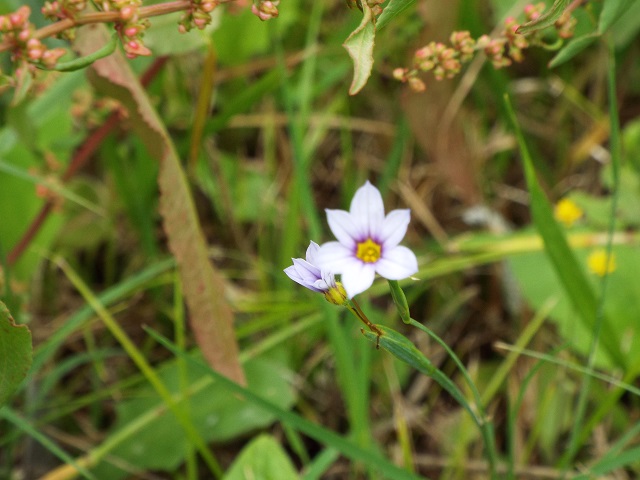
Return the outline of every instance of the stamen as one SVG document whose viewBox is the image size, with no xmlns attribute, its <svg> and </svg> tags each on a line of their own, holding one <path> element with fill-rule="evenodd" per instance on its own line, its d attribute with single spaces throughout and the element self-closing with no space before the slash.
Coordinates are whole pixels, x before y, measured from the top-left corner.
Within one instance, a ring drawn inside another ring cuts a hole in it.
<svg viewBox="0 0 640 480">
<path fill-rule="evenodd" d="M 357 245 L 356 257 L 366 263 L 374 263 L 378 261 L 381 255 L 381 245 L 375 242 L 370 238 L 363 242 L 359 242 Z"/>
</svg>

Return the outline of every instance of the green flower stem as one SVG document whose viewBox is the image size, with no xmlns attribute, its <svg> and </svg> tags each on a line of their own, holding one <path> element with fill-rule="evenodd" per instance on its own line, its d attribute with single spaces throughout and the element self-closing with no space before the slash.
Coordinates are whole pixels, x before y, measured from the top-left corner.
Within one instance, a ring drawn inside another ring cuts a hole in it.
<svg viewBox="0 0 640 480">
<path fill-rule="evenodd" d="M 221 467 L 199 434 L 188 420 L 182 409 L 178 408 L 176 402 L 153 368 L 146 360 L 144 356 L 131 340 L 113 317 L 96 297 L 90 289 L 79 276 L 67 263 L 63 258 L 57 256 L 52 260 L 66 275 L 86 301 L 93 309 L 144 375 L 161 397 L 181 425 L 191 442 L 195 445 L 212 474 L 217 478 L 221 478 L 223 474 Z"/>
<path fill-rule="evenodd" d="M 398 312 L 403 322 L 418 328 L 426 333 L 440 345 L 441 345 L 456 364 L 469 386 L 473 395 L 475 403 L 475 408 L 470 405 L 457 387 L 446 375 L 429 363 L 433 368 L 428 375 L 435 379 L 444 388 L 453 395 L 459 403 L 469 411 L 480 430 L 486 447 L 486 452 L 489 463 L 492 478 L 495 478 L 497 458 L 493 425 L 487 415 L 483 405 L 482 399 L 476 386 L 462 362 L 452 349 L 437 335 L 427 327 L 411 318 L 407 300 L 404 293 L 397 280 L 388 280 L 392 297 Z M 455 388 L 456 394 L 451 393 Z"/>
<path fill-rule="evenodd" d="M 410 318 L 408 323 L 413 326 L 418 328 L 426 333 L 440 345 L 444 348 L 447 353 L 458 367 L 470 388 L 474 398 L 475 404 L 475 408 L 480 416 L 477 423 L 483 437 L 486 449 L 487 458 L 489 462 L 491 477 L 495 478 L 496 473 L 497 455 L 493 425 L 486 412 L 479 392 L 468 371 L 462 362 L 452 349 L 434 332 L 430 329 L 414 319 Z"/>
</svg>

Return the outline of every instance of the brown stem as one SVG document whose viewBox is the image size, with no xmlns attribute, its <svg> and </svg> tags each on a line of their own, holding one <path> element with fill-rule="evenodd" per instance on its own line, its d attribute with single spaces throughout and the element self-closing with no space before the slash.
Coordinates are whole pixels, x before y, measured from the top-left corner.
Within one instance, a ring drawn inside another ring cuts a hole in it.
<svg viewBox="0 0 640 480">
<path fill-rule="evenodd" d="M 89 135 L 81 147 L 77 149 L 65 172 L 61 177 L 63 181 L 68 181 L 81 168 L 86 164 L 93 155 L 110 132 L 119 125 L 121 118 L 119 111 L 115 111 L 109 115 L 106 121 Z M 53 200 L 47 200 L 38 214 L 31 223 L 21 238 L 7 256 L 7 261 L 8 265 L 13 265 L 20 257 L 37 234 L 49 215 L 53 208 Z M 147 86 L 158 73 L 167 60 L 167 57 L 159 57 L 154 62 L 144 73 L 140 80 L 143 86 Z"/>
<path fill-rule="evenodd" d="M 106 23 L 115 22 L 121 20 L 120 13 L 113 11 L 111 12 L 90 12 L 78 14 L 75 18 L 67 18 L 46 26 L 37 30 L 33 34 L 33 38 L 41 39 L 56 35 L 72 27 L 95 23 Z M 138 8 L 138 18 L 148 18 L 186 10 L 192 7 L 192 0 L 175 0 L 168 2 Z M 0 47 L 0 52 L 10 50 L 14 46 L 10 44 L 2 44 Z M 217 0 L 217 3 L 225 3 L 232 0 Z"/>
</svg>

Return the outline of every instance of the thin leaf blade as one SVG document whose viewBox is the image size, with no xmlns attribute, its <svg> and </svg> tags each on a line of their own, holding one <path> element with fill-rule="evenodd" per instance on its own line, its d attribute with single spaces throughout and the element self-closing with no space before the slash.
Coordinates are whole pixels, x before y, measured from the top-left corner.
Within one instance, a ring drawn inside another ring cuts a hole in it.
<svg viewBox="0 0 640 480">
<path fill-rule="evenodd" d="M 523 34 L 528 34 L 538 30 L 541 30 L 554 24 L 563 13 L 569 4 L 571 0 L 555 0 L 550 10 L 539 17 L 519 27 L 516 33 Z"/>
<path fill-rule="evenodd" d="M 416 0 L 390 0 L 387 6 L 385 6 L 383 11 L 378 18 L 376 22 L 376 26 L 378 30 L 382 29 L 385 26 L 394 18 L 410 7 L 415 4 Z"/>
</svg>

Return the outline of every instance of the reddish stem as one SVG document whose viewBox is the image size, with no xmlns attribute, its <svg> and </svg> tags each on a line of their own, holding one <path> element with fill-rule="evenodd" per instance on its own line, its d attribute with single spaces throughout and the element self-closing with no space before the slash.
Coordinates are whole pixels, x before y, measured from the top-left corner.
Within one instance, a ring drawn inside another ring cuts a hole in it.
<svg viewBox="0 0 640 480">
<path fill-rule="evenodd" d="M 66 181 L 73 177 L 77 171 L 83 167 L 90 159 L 111 131 L 119 125 L 121 119 L 119 111 L 115 111 L 109 115 L 106 121 L 89 135 L 85 141 L 76 151 L 61 179 Z M 37 234 L 52 210 L 54 205 L 52 200 L 47 200 L 37 215 L 33 220 L 21 238 L 7 256 L 7 261 L 8 265 L 12 265 L 18 260 Z M 154 62 L 144 73 L 141 77 L 141 84 L 146 87 L 160 71 L 168 59 L 168 57 L 159 57 Z"/>
</svg>

